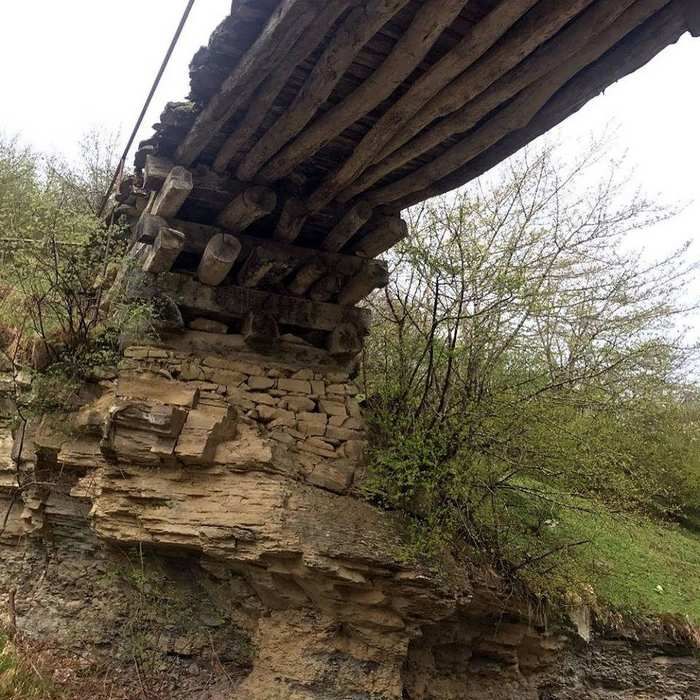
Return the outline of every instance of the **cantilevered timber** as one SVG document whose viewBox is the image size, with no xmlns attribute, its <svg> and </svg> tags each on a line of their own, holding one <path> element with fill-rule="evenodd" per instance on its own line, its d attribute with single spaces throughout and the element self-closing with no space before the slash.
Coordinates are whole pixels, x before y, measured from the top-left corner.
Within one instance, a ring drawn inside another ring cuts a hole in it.
<svg viewBox="0 0 700 700">
<path fill-rule="evenodd" d="M 143 174 L 143 189 L 150 191 L 157 191 L 161 189 L 167 177 L 175 164 L 169 159 L 149 154 L 146 156 Z"/>
<path fill-rule="evenodd" d="M 355 180 L 411 118 L 432 99 L 491 48 L 538 0 L 513 0 L 499 5 L 466 33 L 458 44 L 427 71 L 388 109 L 354 149 L 352 155 L 338 171 L 329 176 L 313 195 L 311 201 L 313 206 L 320 208 L 323 204 L 331 201 L 346 186 Z M 582 7 L 593 0 L 579 0 L 564 4 L 559 0 L 546 0 L 527 18 L 526 25 L 516 36 L 521 43 L 524 39 L 531 51 L 548 38 Z M 503 64 L 503 72 L 517 63 L 529 51 L 521 49 L 511 40 L 502 45 L 508 45 L 508 51 L 499 50 L 499 58 Z"/>
<path fill-rule="evenodd" d="M 292 74 L 299 64 L 305 61 L 318 46 L 325 36 L 324 31 L 307 31 L 300 38 L 291 50 L 283 63 L 277 65 L 260 86 L 252 98 L 244 116 L 219 152 L 214 163 L 214 169 L 222 173 L 240 150 L 246 152 L 250 149 L 257 131 Z M 332 27 L 340 16 L 348 7 L 348 0 L 329 0 L 314 24 L 319 28 Z"/>
<path fill-rule="evenodd" d="M 308 211 L 304 203 L 300 200 L 296 198 L 290 198 L 285 203 L 279 218 L 273 237 L 276 240 L 286 241 L 291 242 L 297 239 L 300 234 L 307 217 Z"/>
<path fill-rule="evenodd" d="M 366 201 L 360 201 L 347 211 L 343 217 L 322 242 L 320 247 L 324 250 L 336 252 L 341 250 L 360 229 L 368 222 L 372 215 L 373 209 Z"/>
<path fill-rule="evenodd" d="M 252 288 L 258 286 L 263 280 L 272 278 L 277 281 L 289 274 L 294 269 L 294 261 L 287 259 L 282 259 L 274 254 L 270 254 L 267 249 L 261 246 L 255 246 L 247 257 L 241 269 L 238 273 L 237 278 L 238 284 L 243 287 Z"/>
<path fill-rule="evenodd" d="M 362 349 L 362 343 L 361 336 L 356 327 L 350 323 L 344 323 L 334 328 L 328 337 L 326 344 L 327 349 L 331 355 L 350 359 L 358 354 Z"/>
<path fill-rule="evenodd" d="M 204 110 L 200 113 L 188 134 L 176 151 L 176 162 L 186 166 L 191 165 L 211 139 L 241 106 L 245 105 L 257 88 L 274 69 L 277 64 L 284 62 L 286 56 L 303 34 L 308 31 L 328 0 L 282 0 L 273 13 L 262 32 L 223 83 L 220 90 L 208 103 Z"/>
<path fill-rule="evenodd" d="M 182 309 L 193 315 L 211 317 L 222 319 L 243 319 L 250 313 L 269 313 L 281 324 L 297 326 L 301 328 L 324 331 L 331 331 L 343 323 L 350 323 L 364 333 L 368 330 L 371 317 L 369 310 L 299 299 L 294 297 L 241 287 L 224 285 L 216 287 L 204 285 L 189 275 L 170 273 L 166 273 L 158 277 L 157 292 L 168 295 Z"/>
<path fill-rule="evenodd" d="M 668 0 L 640 0 L 619 18 L 617 22 L 603 31 L 587 46 L 531 87 L 523 91 L 509 104 L 483 125 L 468 135 L 431 162 L 408 176 L 371 194 L 370 201 L 382 204 L 392 202 L 428 187 L 435 182 L 447 176 L 492 146 L 511 132 L 525 127 L 553 96 L 580 71 L 598 59 L 614 45 L 666 4 Z"/>
<path fill-rule="evenodd" d="M 217 220 L 219 225 L 235 232 L 243 231 L 259 219 L 269 215 L 274 211 L 277 199 L 275 193 L 266 187 L 254 186 L 245 190 L 235 197 L 230 203 L 220 214 Z"/>
<path fill-rule="evenodd" d="M 331 300 L 339 294 L 343 285 L 343 277 L 335 272 L 331 272 L 323 277 L 312 286 L 309 292 L 309 296 L 312 300 L 325 302 Z"/>
<path fill-rule="evenodd" d="M 143 271 L 153 273 L 161 273 L 170 271 L 178 256 L 182 252 L 185 242 L 185 235 L 177 230 L 165 226 L 161 226 L 143 265 Z"/>
<path fill-rule="evenodd" d="M 164 218 L 152 215 L 148 211 L 144 211 L 133 228 L 132 243 L 152 244 L 155 240 L 161 228 L 168 228 L 168 223 Z"/>
<path fill-rule="evenodd" d="M 197 275 L 201 283 L 212 286 L 217 286 L 224 282 L 238 259 L 242 247 L 240 241 L 232 235 L 218 234 L 210 239 L 205 249 L 198 267 Z"/>
<path fill-rule="evenodd" d="M 277 344 L 280 339 L 280 335 L 279 326 L 274 316 L 266 311 L 250 312 L 244 319 L 241 332 L 246 343 L 253 347 L 264 347 Z"/>
<path fill-rule="evenodd" d="M 303 296 L 308 292 L 310 288 L 326 275 L 328 271 L 327 267 L 322 260 L 315 258 L 302 266 L 296 273 L 292 281 L 288 284 L 287 289 L 290 293 L 296 296 Z"/>
<path fill-rule="evenodd" d="M 302 131 L 331 93 L 357 55 L 376 32 L 406 4 L 409 0 L 377 0 L 370 3 L 362 3 L 351 10 L 329 43 L 293 102 L 248 153 L 237 170 L 237 176 L 245 181 L 253 179 L 261 168 L 271 158 L 289 141 Z M 217 161 L 217 168 L 226 167 L 220 157 Z"/>
<path fill-rule="evenodd" d="M 404 208 L 454 189 L 477 177 L 565 119 L 617 80 L 635 71 L 657 55 L 660 50 L 673 43 L 687 30 L 686 21 L 675 0 L 653 14 L 652 1 L 639 1 L 624 14 L 637 13 L 643 8 L 649 18 L 618 46 L 611 49 L 603 57 L 582 71 L 551 99 L 545 108 L 523 128 L 512 132 L 473 162 L 467 162 L 448 176 L 423 189 L 413 191 L 395 202 L 395 206 Z"/>
<path fill-rule="evenodd" d="M 242 246 L 242 251 L 239 257 L 239 261 L 246 259 L 254 249 L 259 248 L 265 251 L 265 255 L 281 262 L 286 262 L 296 269 L 310 262 L 317 260 L 321 262 L 327 270 L 334 270 L 346 277 L 350 277 L 360 273 L 368 263 L 368 261 L 353 255 L 326 252 L 294 245 L 283 242 L 259 238 L 243 234 L 234 234 Z M 185 252 L 197 255 L 202 254 L 211 238 L 222 233 L 220 228 L 206 225 L 178 220 L 172 220 L 169 225 L 186 234 Z"/>
<path fill-rule="evenodd" d="M 387 175 L 426 153 L 456 134 L 464 133 L 472 128 L 492 111 L 562 64 L 572 55 L 590 43 L 601 29 L 613 23 L 635 0 L 605 0 L 598 2 L 580 15 L 568 26 L 514 69 L 496 81 L 474 99 L 470 100 L 460 109 L 434 124 L 380 162 L 364 171 L 355 183 L 337 198 L 341 201 L 347 201 L 359 195 Z M 482 65 L 487 65 L 493 55 L 498 56 L 501 51 L 493 53 L 474 66 L 476 75 L 480 74 Z M 394 140 L 392 147 L 401 141 Z"/>
<path fill-rule="evenodd" d="M 175 166 L 171 170 L 165 180 L 151 208 L 151 214 L 165 218 L 175 217 L 193 189 L 193 180 L 192 175 L 186 168 L 179 166 Z"/>
<path fill-rule="evenodd" d="M 397 216 L 387 216 L 381 218 L 368 233 L 366 233 L 353 247 L 353 252 L 357 255 L 366 258 L 373 258 L 385 252 L 402 240 L 408 236 L 408 225 L 404 220 Z"/>
<path fill-rule="evenodd" d="M 342 132 L 349 126 L 368 113 L 393 93 L 423 60 L 443 31 L 453 22 L 468 0 L 426 0 L 420 7 L 411 24 L 395 45 L 391 53 L 369 77 L 345 99 L 319 117 L 270 160 L 259 174 L 261 181 L 271 182 L 286 176 L 298 165 L 314 154 L 326 143 Z"/>
<path fill-rule="evenodd" d="M 372 261 L 372 264 L 356 276 L 351 279 L 343 288 L 338 297 L 338 303 L 343 306 L 353 306 L 373 292 L 376 289 L 380 289 L 386 287 L 389 281 L 388 265 L 383 261 Z"/>
</svg>

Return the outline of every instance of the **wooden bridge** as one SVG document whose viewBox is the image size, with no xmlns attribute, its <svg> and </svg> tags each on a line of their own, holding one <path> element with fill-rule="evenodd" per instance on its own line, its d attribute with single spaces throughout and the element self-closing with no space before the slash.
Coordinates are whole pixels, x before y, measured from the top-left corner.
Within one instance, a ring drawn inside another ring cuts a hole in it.
<svg viewBox="0 0 700 700">
<path fill-rule="evenodd" d="M 386 264 L 374 259 L 407 235 L 400 210 L 472 180 L 569 116 L 612 83 L 642 66 L 687 31 L 700 36 L 700 0 L 233 0 L 232 11 L 191 63 L 191 94 L 188 102 L 168 104 L 152 138 L 140 145 L 136 160 L 136 176 L 122 183 L 113 211 L 129 220 L 150 285 L 176 302 L 186 322 L 200 316 L 232 324 L 248 337 L 272 341 L 289 332 L 342 357 L 358 351 L 369 320 L 354 304 L 388 281 Z"/>
</svg>

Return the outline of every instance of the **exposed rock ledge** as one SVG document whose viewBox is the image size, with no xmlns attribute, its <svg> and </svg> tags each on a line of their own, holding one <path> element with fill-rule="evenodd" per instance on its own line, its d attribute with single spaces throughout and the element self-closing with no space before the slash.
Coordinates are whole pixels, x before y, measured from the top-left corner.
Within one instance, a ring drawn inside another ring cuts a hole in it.
<svg viewBox="0 0 700 700">
<path fill-rule="evenodd" d="M 119 372 L 86 388 L 83 407 L 69 419 L 30 424 L 20 451 L 6 419 L 0 426 L 0 514 L 10 513 L 0 538 L 0 600 L 5 611 L 9 589 L 16 586 L 18 625 L 26 634 L 95 656 L 132 657 L 136 652 L 198 668 L 213 657 L 230 671 L 236 688 L 216 696 L 246 699 L 349 699 L 585 698 L 700 698 L 700 669 L 691 637 L 595 632 L 587 643 L 570 626 L 548 627 L 517 598 L 505 596 L 496 577 L 468 571 L 447 559 L 441 576 L 403 562 L 400 528 L 393 519 L 352 495 L 361 473 L 364 433 L 355 387 L 345 372 L 311 349 L 292 345 L 271 356 L 251 355 L 230 335 L 214 351 L 204 334 L 191 333 L 165 348 L 131 348 Z M 205 697 L 183 690 L 174 697 Z M 7 398 L 3 403 L 7 419 L 12 410 Z"/>
</svg>

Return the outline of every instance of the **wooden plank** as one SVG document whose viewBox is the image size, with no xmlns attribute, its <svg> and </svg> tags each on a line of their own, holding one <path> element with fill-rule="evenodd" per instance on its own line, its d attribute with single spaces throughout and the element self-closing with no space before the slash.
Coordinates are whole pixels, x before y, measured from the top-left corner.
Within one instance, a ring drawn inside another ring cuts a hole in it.
<svg viewBox="0 0 700 700">
<path fill-rule="evenodd" d="M 372 215 L 373 209 L 367 202 L 361 201 L 348 210 L 340 221 L 330 232 L 321 244 L 323 250 L 335 252 L 340 251 L 361 228 L 368 222 Z"/>
<path fill-rule="evenodd" d="M 174 229 L 163 226 L 160 228 L 149 253 L 143 265 L 143 271 L 153 273 L 161 273 L 170 271 L 176 259 L 184 247 L 185 241 L 185 235 Z"/>
<path fill-rule="evenodd" d="M 294 46 L 283 63 L 278 64 L 257 90 L 246 110 L 245 114 L 220 150 L 214 163 L 214 169 L 219 172 L 223 172 L 239 151 L 248 151 L 252 147 L 257 131 L 296 68 L 310 56 L 324 38 L 324 31 L 312 31 L 304 33 Z M 348 6 L 348 0 L 330 0 L 315 22 L 318 27 L 332 27 L 336 21 Z"/>
<path fill-rule="evenodd" d="M 520 93 L 513 101 L 482 126 L 469 134 L 436 159 L 404 178 L 371 193 L 368 197 L 374 204 L 382 204 L 396 201 L 427 188 L 436 182 L 446 177 L 502 139 L 509 133 L 525 127 L 555 94 L 580 71 L 598 59 L 612 47 L 666 4 L 668 0 L 639 0 L 612 25 L 596 36 L 593 41 L 534 85 Z"/>
<path fill-rule="evenodd" d="M 389 282 L 389 274 L 387 264 L 383 261 L 373 261 L 373 264 L 351 279 L 343 288 L 338 298 L 338 303 L 343 306 L 353 306 L 365 298 L 375 290 L 386 287 Z"/>
<path fill-rule="evenodd" d="M 263 31 L 225 80 L 219 91 L 208 103 L 204 110 L 200 113 L 191 129 L 176 151 L 176 162 L 188 166 L 192 164 L 211 139 L 249 98 L 277 64 L 284 61 L 285 56 L 311 25 L 325 4 L 325 0 L 282 0 L 269 19 Z"/>
<path fill-rule="evenodd" d="M 291 198 L 286 201 L 277 224 L 273 237 L 276 240 L 292 242 L 299 236 L 307 217 L 308 212 L 304 203 L 300 200 L 296 198 Z"/>
<path fill-rule="evenodd" d="M 431 150 L 454 135 L 467 132 L 492 111 L 559 66 L 592 41 L 600 29 L 613 23 L 635 0 L 605 0 L 594 5 L 517 67 L 495 82 L 475 99 L 467 102 L 463 107 L 430 127 L 375 165 L 365 170 L 355 184 L 339 195 L 339 202 L 348 201 L 358 196 L 384 177 Z M 400 141 L 394 140 L 390 147 L 395 146 Z"/>
<path fill-rule="evenodd" d="M 334 199 L 339 192 L 357 178 L 367 166 L 371 164 L 397 133 L 403 133 L 406 123 L 420 111 L 445 88 L 452 87 L 456 79 L 493 46 L 539 0 L 513 0 L 500 4 L 482 20 L 467 31 L 458 44 L 419 78 L 404 95 L 392 105 L 355 147 L 351 156 L 337 171 L 328 176 L 311 197 L 311 206 L 317 210 Z M 517 64 L 523 57 L 547 39 L 591 0 L 576 0 L 566 3 L 556 0 L 547 0 L 538 6 L 515 37 L 499 46 L 496 59 L 489 57 L 488 66 L 496 62 L 502 72 Z M 482 74 L 487 74 L 486 80 L 493 82 L 494 69 L 481 68 Z M 516 39 L 529 47 L 529 51 L 517 46 Z"/>
<path fill-rule="evenodd" d="M 288 142 L 303 130 L 332 92 L 357 55 L 376 32 L 406 4 L 409 0 L 377 0 L 371 3 L 363 3 L 352 9 L 331 40 L 292 103 L 247 154 L 236 171 L 239 178 L 245 181 L 254 179 L 262 167 Z M 221 167 L 223 162 L 218 162 L 217 167 Z"/>
<path fill-rule="evenodd" d="M 223 282 L 231 271 L 241 252 L 241 242 L 233 236 L 224 234 L 218 234 L 210 239 L 205 249 L 198 268 L 197 275 L 201 283 L 213 286 L 218 286 Z"/>
<path fill-rule="evenodd" d="M 275 193 L 271 189 L 260 186 L 254 186 L 248 188 L 235 197 L 220 214 L 217 220 L 217 224 L 234 232 L 243 231 L 260 218 L 270 215 L 275 209 L 277 199 Z"/>
<path fill-rule="evenodd" d="M 335 304 L 315 302 L 237 286 L 222 286 L 214 287 L 203 285 L 194 278 L 183 274 L 166 273 L 158 277 L 157 288 L 153 291 L 166 295 L 180 307 L 188 312 L 196 315 L 223 318 L 244 319 L 251 313 L 269 313 L 281 324 L 322 331 L 331 331 L 343 323 L 350 323 L 364 334 L 368 331 L 371 319 L 369 310 L 345 307 Z"/>
<path fill-rule="evenodd" d="M 398 216 L 386 216 L 379 220 L 371 230 L 359 241 L 352 247 L 356 255 L 366 258 L 373 258 L 385 252 L 402 240 L 408 236 L 408 224 Z"/>
<path fill-rule="evenodd" d="M 192 174 L 186 169 L 180 166 L 176 166 L 171 169 L 164 182 L 151 208 L 151 214 L 165 218 L 171 218 L 176 216 L 180 209 L 191 193 L 193 188 L 193 181 Z"/>
<path fill-rule="evenodd" d="M 430 49 L 442 33 L 454 20 L 468 0 L 426 0 L 420 7 L 408 29 L 401 37 L 388 57 L 364 82 L 345 99 L 319 117 L 276 155 L 262 170 L 259 175 L 261 182 L 271 182 L 286 176 L 298 165 L 306 160 L 346 128 L 371 111 L 393 93 L 423 60 Z"/>
<path fill-rule="evenodd" d="M 608 52 L 605 56 L 587 68 L 566 85 L 526 127 L 513 132 L 474 161 L 466 164 L 445 178 L 427 188 L 414 192 L 396 201 L 395 207 L 406 208 L 431 197 L 438 196 L 457 188 L 479 176 L 564 120 L 606 89 L 609 85 L 640 68 L 653 58 L 665 47 L 676 42 L 687 29 L 687 23 L 676 2 L 671 2 L 649 19 L 630 36 Z"/>
</svg>

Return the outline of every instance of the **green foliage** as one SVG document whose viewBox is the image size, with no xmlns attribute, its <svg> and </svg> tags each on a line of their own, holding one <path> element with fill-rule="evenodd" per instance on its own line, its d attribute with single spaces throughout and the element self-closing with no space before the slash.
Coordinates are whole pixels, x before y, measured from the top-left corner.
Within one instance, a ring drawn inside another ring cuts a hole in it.
<svg viewBox="0 0 700 700">
<path fill-rule="evenodd" d="M 18 654 L 14 646 L 4 634 L 0 633 L 0 700 L 51 700 L 58 697 L 55 689 L 52 684 L 42 677 L 35 668 Z"/>
<path fill-rule="evenodd" d="M 366 488 L 369 499 L 407 513 L 422 525 L 421 541 L 464 543 L 515 578 L 527 578 L 590 548 L 589 537 L 577 537 L 572 525 L 569 540 L 551 539 L 551 524 L 580 511 L 579 499 L 585 499 L 585 511 L 691 523 L 697 518 L 700 495 L 700 388 L 689 380 L 696 349 L 683 344 L 675 321 L 687 310 L 680 301 L 696 267 L 686 262 L 686 247 L 655 263 L 625 251 L 625 234 L 665 216 L 657 207 L 627 192 L 609 176 L 598 188 L 585 188 L 587 161 L 565 168 L 547 150 L 531 161 L 526 157 L 490 186 L 470 189 L 413 211 L 411 236 L 392 254 L 392 284 L 373 300 L 375 319 L 363 366 L 372 439 Z"/>
</svg>

